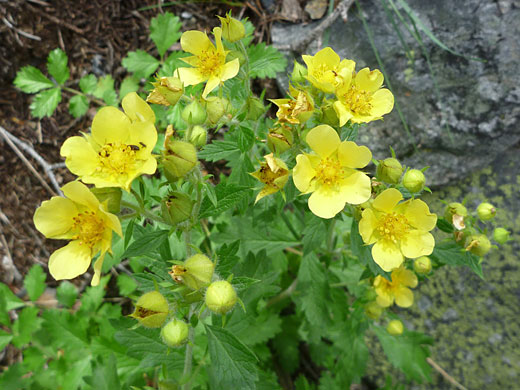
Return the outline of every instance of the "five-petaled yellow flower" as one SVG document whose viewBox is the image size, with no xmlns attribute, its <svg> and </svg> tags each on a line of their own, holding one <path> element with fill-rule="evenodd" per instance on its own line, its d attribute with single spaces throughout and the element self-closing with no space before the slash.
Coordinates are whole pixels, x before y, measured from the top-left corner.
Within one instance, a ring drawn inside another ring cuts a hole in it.
<svg viewBox="0 0 520 390">
<path fill-rule="evenodd" d="M 391 281 L 389 281 L 380 275 L 376 277 L 373 284 L 377 295 L 376 302 L 382 307 L 390 307 L 394 302 L 399 306 L 405 308 L 412 306 L 414 299 L 413 292 L 409 289 L 417 287 L 418 281 L 416 275 L 411 271 L 402 267 L 391 272 Z"/>
<path fill-rule="evenodd" d="M 338 99 L 334 104 L 334 108 L 338 117 L 341 127 L 350 120 L 352 123 L 367 123 L 375 120 L 382 119 L 383 115 L 388 113 L 393 109 L 394 101 L 393 94 L 387 89 L 381 87 L 384 80 L 383 74 L 378 70 L 369 71 L 369 68 L 363 68 L 353 76 L 352 73 L 343 78 L 343 83 L 336 89 L 336 95 Z"/>
<path fill-rule="evenodd" d="M 123 98 L 122 105 L 125 113 L 112 106 L 101 108 L 93 119 L 91 134 L 86 134 L 82 137 L 76 136 L 68 138 L 61 147 L 60 154 L 66 158 L 65 164 L 71 172 L 79 177 L 85 183 L 93 184 L 97 187 L 120 187 L 129 191 L 131 183 L 136 177 L 142 174 L 153 174 L 156 170 L 157 164 L 156 160 L 151 154 L 157 140 L 157 133 L 154 125 L 155 116 L 148 104 L 135 93 L 130 93 Z"/>
<path fill-rule="evenodd" d="M 211 42 L 206 33 L 199 31 L 187 31 L 182 34 L 180 41 L 182 49 L 194 55 L 190 57 L 182 58 L 183 61 L 194 67 L 190 68 L 184 67 L 177 69 L 180 78 L 185 85 L 195 85 L 203 82 L 207 82 L 201 97 L 206 98 L 209 93 L 226 80 L 234 77 L 238 74 L 239 68 L 239 60 L 236 58 L 230 62 L 226 62 L 227 51 L 225 51 L 221 41 L 222 31 L 221 27 L 215 27 L 213 31 L 216 46 Z"/>
<path fill-rule="evenodd" d="M 344 78 L 350 79 L 355 68 L 355 62 L 347 59 L 341 60 L 339 55 L 332 50 L 330 47 L 326 47 L 313 56 L 307 55 L 302 56 L 303 60 L 307 66 L 308 72 L 306 77 L 313 86 L 327 93 L 334 93 L 337 87 L 343 83 Z"/>
<path fill-rule="evenodd" d="M 349 141 L 341 141 L 336 131 L 328 125 L 321 125 L 310 130 L 306 137 L 306 142 L 316 154 L 301 154 L 296 157 L 296 165 L 293 170 L 293 181 L 298 190 L 304 193 L 312 193 L 308 201 L 309 208 L 316 215 L 322 218 L 332 218 L 345 207 L 345 203 L 360 204 L 368 200 L 371 194 L 371 185 L 369 177 L 355 168 L 364 168 L 371 160 L 372 154 L 368 148 Z"/>
<path fill-rule="evenodd" d="M 255 203 L 265 196 L 270 195 L 279 191 L 284 187 L 289 177 L 289 171 L 287 166 L 284 161 L 278 158 L 274 157 L 273 153 L 264 156 L 266 162 L 261 163 L 260 169 L 250 174 L 265 185 L 264 186 L 256 198 Z"/>
<path fill-rule="evenodd" d="M 431 255 L 435 244 L 434 238 L 430 232 L 435 226 L 437 221 L 437 215 L 430 213 L 427 203 L 417 199 L 411 199 L 399 204 L 403 197 L 397 189 L 389 188 L 376 197 L 371 206 L 363 211 L 361 220 L 359 224 L 359 231 L 366 245 L 375 244 L 372 248 L 372 256 L 375 262 L 384 270 L 388 272 L 401 266 L 405 257 L 414 258 Z"/>
<path fill-rule="evenodd" d="M 295 89 L 294 87 L 290 86 L 290 92 L 291 98 L 283 99 L 270 99 L 270 101 L 276 104 L 279 108 L 276 114 L 280 122 L 283 123 L 298 124 L 306 122 L 312 115 L 314 111 L 314 103 L 312 98 L 307 91 Z"/>
<path fill-rule="evenodd" d="M 94 265 L 94 275 L 91 284 L 96 286 L 99 282 L 101 269 L 106 251 L 111 252 L 112 230 L 122 237 L 122 232 L 119 218 L 107 211 L 107 202 L 101 203 L 86 186 L 78 181 L 73 181 L 61 187 L 65 197 L 52 197 L 49 201 L 44 201 L 34 214 L 34 223 L 37 229 L 48 238 L 71 240 L 66 246 L 57 250 L 50 256 L 48 265 L 50 273 L 56 280 L 72 279 L 86 272 L 94 255 L 101 253 Z"/>
</svg>

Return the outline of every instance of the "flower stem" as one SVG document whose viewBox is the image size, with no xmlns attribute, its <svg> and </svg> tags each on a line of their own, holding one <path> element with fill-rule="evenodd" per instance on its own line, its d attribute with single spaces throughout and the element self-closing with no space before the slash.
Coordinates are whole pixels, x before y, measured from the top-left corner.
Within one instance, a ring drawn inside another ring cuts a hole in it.
<svg viewBox="0 0 520 390">
<path fill-rule="evenodd" d="M 145 209 L 140 207 L 140 206 L 127 201 L 121 200 L 121 206 L 131 209 L 135 211 L 140 215 L 156 222 L 164 224 L 168 224 L 163 218 Z"/>
<path fill-rule="evenodd" d="M 89 101 L 91 101 L 101 106 L 106 106 L 107 104 L 103 101 L 94 97 L 89 96 L 82 92 L 68 87 L 62 87 L 65 91 L 78 95 L 79 95 L 86 97 Z"/>
<path fill-rule="evenodd" d="M 190 325 L 188 336 L 188 341 L 186 345 L 185 358 L 184 363 L 183 378 L 188 378 L 188 381 L 183 385 L 182 390 L 191 390 L 191 380 L 192 362 L 194 333 L 194 329 Z M 188 316 L 188 323 L 189 323 L 194 312 L 196 304 L 191 304 Z"/>
</svg>

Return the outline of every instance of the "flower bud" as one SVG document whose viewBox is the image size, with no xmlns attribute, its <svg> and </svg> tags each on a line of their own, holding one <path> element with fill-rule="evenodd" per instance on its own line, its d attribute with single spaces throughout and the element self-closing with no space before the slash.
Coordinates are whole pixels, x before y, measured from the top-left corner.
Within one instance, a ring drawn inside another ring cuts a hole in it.
<svg viewBox="0 0 520 390">
<path fill-rule="evenodd" d="M 306 67 L 295 60 L 293 70 L 291 76 L 291 81 L 295 83 L 300 83 L 305 82 L 306 78 L 308 72 Z"/>
<path fill-rule="evenodd" d="M 453 223 L 453 217 L 454 215 L 458 215 L 463 217 L 467 217 L 468 213 L 466 207 L 460 203 L 456 202 L 453 202 L 448 204 L 445 211 L 444 216 L 446 220 L 447 220 L 451 223 Z"/>
<path fill-rule="evenodd" d="M 190 288 L 194 290 L 198 290 L 210 284 L 213 274 L 215 265 L 207 256 L 200 254 L 196 254 L 185 261 L 183 265 L 174 265 L 169 273 L 174 280 L 179 283 L 183 283 Z"/>
<path fill-rule="evenodd" d="M 291 98 L 279 99 L 271 99 L 269 100 L 278 106 L 278 110 L 276 115 L 280 123 L 300 124 L 304 123 L 311 118 L 314 112 L 314 101 L 307 91 L 294 88 L 295 87 L 290 86 L 289 91 Z"/>
<path fill-rule="evenodd" d="M 486 221 L 490 220 L 494 218 L 496 214 L 496 209 L 492 204 L 484 202 L 480 204 L 477 208 L 477 212 L 478 216 L 481 221 Z"/>
<path fill-rule="evenodd" d="M 190 136 L 190 142 L 197 147 L 200 148 L 206 145 L 207 139 L 207 131 L 204 127 L 197 125 L 192 128 Z"/>
<path fill-rule="evenodd" d="M 177 103 L 184 93 L 184 87 L 182 82 L 179 78 L 175 77 L 162 77 L 155 82 L 151 83 L 155 88 L 151 91 L 146 100 L 147 102 L 157 104 L 168 106 L 173 106 Z"/>
<path fill-rule="evenodd" d="M 404 175 L 402 185 L 409 191 L 413 193 L 417 193 L 423 189 L 425 182 L 425 178 L 424 173 L 416 169 L 412 169 L 407 171 Z"/>
<path fill-rule="evenodd" d="M 431 272 L 432 268 L 432 266 L 430 258 L 426 256 L 422 256 L 414 260 L 413 267 L 414 271 L 419 274 L 427 274 Z"/>
<path fill-rule="evenodd" d="M 228 13 L 225 18 L 218 16 L 216 16 L 220 19 L 222 28 L 222 35 L 227 41 L 231 42 L 235 42 L 241 40 L 245 35 L 245 28 L 244 24 L 240 21 L 234 18 Z"/>
<path fill-rule="evenodd" d="M 390 335 L 397 336 L 402 334 L 404 329 L 403 323 L 401 321 L 397 320 L 391 320 L 387 326 L 387 331 Z"/>
<path fill-rule="evenodd" d="M 504 228 L 500 227 L 496 228 L 495 227 L 493 234 L 493 238 L 497 243 L 502 244 L 506 243 L 509 239 L 510 238 L 510 234 L 508 230 Z"/>
<path fill-rule="evenodd" d="M 255 97 L 249 97 L 247 101 L 247 110 L 246 119 L 253 120 L 257 120 L 264 114 L 266 110 L 261 100 Z"/>
<path fill-rule="evenodd" d="M 339 125 L 339 120 L 333 105 L 333 102 L 329 101 L 324 101 L 321 108 L 322 108 L 322 114 L 321 121 L 322 123 L 327 124 L 333 127 L 335 127 Z"/>
<path fill-rule="evenodd" d="M 136 302 L 134 311 L 130 316 L 137 319 L 140 323 L 142 325 L 149 328 L 160 328 L 165 321 L 167 317 L 169 309 L 167 301 L 162 294 L 157 291 L 151 291 L 141 296 Z"/>
<path fill-rule="evenodd" d="M 294 138 L 291 129 L 282 126 L 274 129 L 270 129 L 267 138 L 267 144 L 270 150 L 276 154 L 280 154 L 289 149 L 293 144 Z"/>
<path fill-rule="evenodd" d="M 228 100 L 224 98 L 222 98 L 215 96 L 211 96 L 205 99 L 205 106 L 208 117 L 207 118 L 210 124 L 215 125 L 222 117 L 222 116 L 228 112 L 230 108 L 230 104 Z"/>
<path fill-rule="evenodd" d="M 227 281 L 218 281 L 212 283 L 208 288 L 206 292 L 205 302 L 207 307 L 213 312 L 217 314 L 224 314 L 228 312 L 233 308 L 237 301 L 237 295 L 234 289 L 231 284 Z"/>
<path fill-rule="evenodd" d="M 207 115 L 206 111 L 199 101 L 195 100 L 187 105 L 183 110 L 181 114 L 183 120 L 190 125 L 199 125 L 203 124 L 206 120 Z"/>
<path fill-rule="evenodd" d="M 246 60 L 246 58 L 242 52 L 238 50 L 231 50 L 227 55 L 226 60 L 229 62 L 235 59 L 238 59 L 240 67 L 244 65 Z"/>
<path fill-rule="evenodd" d="M 182 222 L 188 219 L 191 215 L 193 207 L 193 202 L 187 194 L 179 192 L 171 192 L 163 201 L 161 205 L 163 214 L 167 214 L 166 219 L 170 221 L 173 224 L 177 224 Z"/>
<path fill-rule="evenodd" d="M 469 251 L 474 254 L 481 257 L 485 255 L 490 251 L 491 247 L 491 243 L 487 236 L 483 234 L 476 234 L 469 237 L 469 244 L 466 248 L 466 251 Z"/>
<path fill-rule="evenodd" d="M 399 181 L 403 172 L 403 169 L 401 163 L 397 159 L 393 158 L 387 158 L 387 159 L 379 161 L 379 165 L 377 167 L 377 177 L 382 181 L 391 184 L 397 184 Z"/>
<path fill-rule="evenodd" d="M 161 330 L 161 338 L 165 344 L 172 348 L 182 346 L 186 342 L 188 338 L 189 330 L 188 325 L 183 321 L 178 319 L 174 319 L 167 323 Z"/>
<path fill-rule="evenodd" d="M 90 190 L 96 197 L 100 203 L 107 201 L 108 206 L 107 207 L 107 211 L 111 213 L 116 214 L 120 212 L 120 205 L 122 194 L 121 188 L 113 187 L 108 187 L 104 188 L 90 188 Z"/>
<path fill-rule="evenodd" d="M 374 301 L 368 303 L 365 307 L 365 314 L 370 318 L 376 320 L 380 317 L 384 309 L 380 306 Z"/>
<path fill-rule="evenodd" d="M 161 161 L 164 167 L 164 172 L 169 181 L 174 181 L 183 177 L 197 165 L 197 156 L 195 146 L 191 143 L 173 139 L 173 129 L 171 125 L 169 125 L 165 135 L 164 148 L 161 152 Z"/>
</svg>

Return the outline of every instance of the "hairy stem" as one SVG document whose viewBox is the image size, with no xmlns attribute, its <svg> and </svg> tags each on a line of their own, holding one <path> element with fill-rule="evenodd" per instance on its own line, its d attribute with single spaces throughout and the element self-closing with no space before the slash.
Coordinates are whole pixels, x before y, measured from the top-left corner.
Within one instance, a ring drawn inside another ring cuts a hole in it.
<svg viewBox="0 0 520 390">
<path fill-rule="evenodd" d="M 127 201 L 121 200 L 121 206 L 131 209 L 135 211 L 140 215 L 156 222 L 162 223 L 164 224 L 168 224 L 163 218 L 133 203 Z"/>
</svg>

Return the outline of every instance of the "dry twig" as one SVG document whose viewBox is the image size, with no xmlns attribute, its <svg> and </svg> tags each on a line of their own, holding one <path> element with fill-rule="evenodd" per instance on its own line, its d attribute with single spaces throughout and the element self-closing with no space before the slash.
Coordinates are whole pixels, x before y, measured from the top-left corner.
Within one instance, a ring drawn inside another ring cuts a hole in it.
<svg viewBox="0 0 520 390">
<path fill-rule="evenodd" d="M 463 385 L 458 382 L 452 377 L 443 369 L 432 359 L 428 357 L 427 359 L 426 359 L 429 364 L 438 372 L 450 383 L 456 387 L 460 390 L 468 390 Z"/>
</svg>

